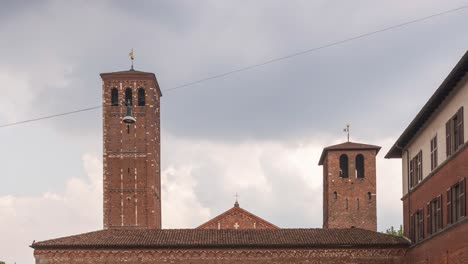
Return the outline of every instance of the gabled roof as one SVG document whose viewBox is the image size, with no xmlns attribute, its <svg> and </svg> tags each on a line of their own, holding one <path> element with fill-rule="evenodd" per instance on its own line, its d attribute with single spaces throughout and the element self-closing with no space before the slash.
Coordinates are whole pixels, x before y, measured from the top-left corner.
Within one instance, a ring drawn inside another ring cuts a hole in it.
<svg viewBox="0 0 468 264">
<path fill-rule="evenodd" d="M 446 78 L 435 92 L 426 103 L 420 111 L 400 136 L 398 139 L 385 156 L 385 158 L 401 158 L 402 154 L 401 148 L 404 148 L 418 132 L 419 130 L 431 116 L 434 112 L 443 102 L 448 95 L 455 89 L 459 88 L 458 83 L 466 74 L 468 70 L 468 51 L 466 51 L 464 55 L 452 70 Z"/>
<path fill-rule="evenodd" d="M 242 214 L 252 219 L 257 222 L 257 223 L 262 224 L 270 229 L 278 229 L 280 228 L 267 221 L 251 213 L 244 209 L 240 208 L 238 203 L 237 200 L 234 206 L 234 207 L 223 213 L 217 216 L 196 228 L 199 229 L 204 229 L 209 226 L 217 223 L 223 220 L 223 219 L 231 217 L 233 215 L 238 214 Z"/>
<path fill-rule="evenodd" d="M 95 249 L 104 248 L 108 249 L 149 248 L 165 249 L 174 248 L 239 248 L 243 247 L 260 248 L 310 248 L 365 247 L 369 248 L 390 247 L 407 248 L 410 242 L 405 238 L 356 228 L 344 229 L 278 229 L 274 230 L 264 229 L 232 230 L 200 229 L 181 229 L 177 230 L 163 229 L 111 229 L 92 232 L 66 237 L 39 242 L 35 242 L 30 246 L 35 249 L 51 249 L 90 248 Z"/>
<path fill-rule="evenodd" d="M 145 78 L 153 80 L 160 96 L 162 96 L 162 93 L 156 78 L 155 74 L 150 72 L 146 72 L 133 70 L 129 70 L 125 71 L 121 71 L 105 73 L 101 73 L 100 75 L 103 80 L 105 80 L 109 78 L 117 77 L 122 78 L 133 78 L 131 77 Z"/>
<path fill-rule="evenodd" d="M 323 149 L 318 165 L 323 165 L 323 163 L 328 152 L 328 151 L 343 150 L 376 150 L 377 154 L 381 148 L 380 146 L 351 142 L 347 142 L 339 144 L 330 146 Z"/>
</svg>

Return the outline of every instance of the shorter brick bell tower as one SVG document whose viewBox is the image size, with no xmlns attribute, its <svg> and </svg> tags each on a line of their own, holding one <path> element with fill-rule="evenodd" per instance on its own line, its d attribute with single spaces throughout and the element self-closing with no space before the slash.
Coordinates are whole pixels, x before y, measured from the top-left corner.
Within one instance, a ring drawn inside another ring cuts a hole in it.
<svg viewBox="0 0 468 264">
<path fill-rule="evenodd" d="M 323 165 L 323 228 L 350 228 L 355 227 L 373 231 L 377 231 L 376 200 L 376 156 L 380 149 L 379 146 L 350 142 L 346 142 L 341 144 L 331 146 L 324 148 L 318 165 Z"/>
</svg>

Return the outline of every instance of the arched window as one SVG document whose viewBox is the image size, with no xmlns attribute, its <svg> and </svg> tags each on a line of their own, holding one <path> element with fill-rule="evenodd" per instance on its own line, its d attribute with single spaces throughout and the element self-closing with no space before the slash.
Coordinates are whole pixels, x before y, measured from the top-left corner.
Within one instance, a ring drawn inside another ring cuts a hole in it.
<svg viewBox="0 0 468 264">
<path fill-rule="evenodd" d="M 340 157 L 340 177 L 344 178 L 348 178 L 348 156 L 346 154 L 342 154 Z"/>
<path fill-rule="evenodd" d="M 118 100 L 118 92 L 117 88 L 112 88 L 111 93 L 111 106 L 117 106 L 119 105 Z"/>
<path fill-rule="evenodd" d="M 362 154 L 358 154 L 356 157 L 355 161 L 356 171 L 356 177 L 359 178 L 364 178 L 364 156 Z"/>
<path fill-rule="evenodd" d="M 132 103 L 132 99 L 133 100 L 132 96 L 132 92 L 131 88 L 126 88 L 125 93 L 125 103 L 126 105 L 130 105 L 131 107 Z"/>
<path fill-rule="evenodd" d="M 138 91 L 138 106 L 145 106 L 145 92 L 144 88 L 139 88 Z"/>
</svg>

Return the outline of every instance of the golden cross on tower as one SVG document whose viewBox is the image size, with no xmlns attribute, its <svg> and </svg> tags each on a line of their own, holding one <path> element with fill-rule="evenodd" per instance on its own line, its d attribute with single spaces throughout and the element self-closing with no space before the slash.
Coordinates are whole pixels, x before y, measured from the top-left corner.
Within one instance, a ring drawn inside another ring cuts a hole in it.
<svg viewBox="0 0 468 264">
<path fill-rule="evenodd" d="M 134 57 L 134 53 L 133 48 L 132 48 L 130 53 L 129 54 L 131 61 L 131 70 L 134 70 L 133 63 Z"/>
</svg>

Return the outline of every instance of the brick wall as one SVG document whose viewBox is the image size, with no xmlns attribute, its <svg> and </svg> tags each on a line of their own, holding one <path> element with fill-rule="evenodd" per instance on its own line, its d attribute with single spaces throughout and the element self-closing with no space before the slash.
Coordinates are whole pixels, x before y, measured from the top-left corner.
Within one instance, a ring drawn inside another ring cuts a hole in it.
<svg viewBox="0 0 468 264">
<path fill-rule="evenodd" d="M 145 228 L 161 228 L 160 171 L 160 110 L 158 84 L 150 75 L 121 75 L 117 74 L 103 76 L 103 141 L 104 145 L 103 154 L 104 176 L 104 228 L 120 228 L 124 227 Z M 133 96 L 132 109 L 137 122 L 128 126 L 121 121 L 126 113 L 126 106 L 124 105 L 125 91 L 127 87 L 131 88 Z M 138 106 L 137 97 L 139 87 L 145 88 L 145 106 Z M 118 89 L 119 101 L 119 106 L 111 106 L 111 91 L 114 87 Z"/>
<path fill-rule="evenodd" d="M 443 228 L 447 227 L 446 205 L 447 201 L 446 190 L 458 182 L 464 177 L 468 178 L 468 144 L 444 164 L 443 163 L 439 168 L 427 177 L 417 186 L 413 190 L 410 194 L 403 197 L 404 232 L 405 236 L 409 237 L 409 216 L 415 213 L 416 210 L 421 209 L 426 213 L 426 206 L 428 202 L 440 195 L 442 195 L 442 218 Z M 427 229 L 424 227 L 425 237 L 427 237 Z"/>
<path fill-rule="evenodd" d="M 137 249 L 107 250 L 35 250 L 34 254 L 37 264 L 87 264 L 91 263 L 98 264 L 113 264 L 124 263 L 128 264 L 145 263 L 157 264 L 162 263 L 183 264 L 221 264 L 257 264 L 262 263 L 267 264 L 295 264 L 302 263 L 313 264 L 324 263 L 345 264 L 343 263 L 387 264 L 402 263 L 402 257 L 405 253 L 405 249 L 393 249 L 390 248 L 386 249 L 186 249 L 172 250 L 168 249 L 164 250 L 153 249 L 141 250 Z"/>
<path fill-rule="evenodd" d="M 200 226 L 199 229 L 240 229 L 238 230 L 247 229 L 278 229 L 277 227 L 262 219 L 247 212 L 242 209 L 234 207 L 234 208 L 230 210 Z"/>
<path fill-rule="evenodd" d="M 376 150 L 329 150 L 324 163 L 324 228 L 342 228 L 357 227 L 373 231 L 377 231 L 376 202 Z M 355 157 L 361 153 L 364 157 L 364 178 L 360 179 L 356 178 L 355 173 Z M 348 155 L 348 168 L 349 174 L 348 178 L 340 178 L 340 168 L 339 159 L 342 154 Z M 334 192 L 337 192 L 337 198 L 334 197 Z M 372 194 L 370 200 L 368 193 Z M 359 200 L 359 208 L 358 205 L 358 198 Z"/>
<path fill-rule="evenodd" d="M 453 264 L 464 264 L 468 263 L 468 219 L 465 220 L 452 227 L 448 230 L 440 233 L 432 237 L 413 246 L 408 252 L 404 263 L 410 264 L 419 263 L 430 263 Z"/>
</svg>

